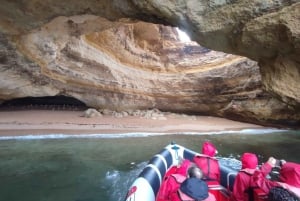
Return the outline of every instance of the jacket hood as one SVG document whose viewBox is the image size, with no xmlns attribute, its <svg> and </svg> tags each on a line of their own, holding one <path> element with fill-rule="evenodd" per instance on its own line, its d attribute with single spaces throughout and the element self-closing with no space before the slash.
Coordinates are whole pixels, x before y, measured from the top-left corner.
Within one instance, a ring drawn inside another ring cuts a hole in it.
<svg viewBox="0 0 300 201">
<path fill-rule="evenodd" d="M 181 175 L 185 176 L 187 175 L 187 171 L 191 164 L 191 161 L 186 159 L 184 160 L 183 160 L 180 166 L 176 171 L 177 174 L 181 174 Z"/>
<path fill-rule="evenodd" d="M 283 164 L 280 170 L 280 175 L 279 177 L 280 181 L 296 187 L 300 188 L 300 164 L 295 163 L 291 162 L 286 162 L 288 163 Z"/>
<path fill-rule="evenodd" d="M 241 158 L 242 165 L 242 169 L 248 168 L 250 169 L 254 169 L 256 168 L 258 164 L 258 160 L 256 155 L 252 153 L 244 153 Z"/>
<path fill-rule="evenodd" d="M 181 184 L 180 189 L 181 191 L 190 197 L 197 200 L 204 200 L 209 197 L 208 191 L 208 187 L 205 181 L 202 180 L 197 178 L 188 178 Z"/>
<path fill-rule="evenodd" d="M 207 141 L 203 143 L 202 148 L 202 154 L 209 155 L 207 156 L 214 157 L 216 155 L 217 151 L 217 150 L 214 145 L 215 144 L 213 144 L 210 142 Z"/>
</svg>

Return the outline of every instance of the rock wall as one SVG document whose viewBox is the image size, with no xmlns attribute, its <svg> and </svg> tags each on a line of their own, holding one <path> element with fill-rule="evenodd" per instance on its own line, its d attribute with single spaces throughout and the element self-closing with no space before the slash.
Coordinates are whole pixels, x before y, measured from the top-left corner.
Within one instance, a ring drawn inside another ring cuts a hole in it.
<svg viewBox="0 0 300 201">
<path fill-rule="evenodd" d="M 115 1 L 101 1 L 91 0 L 83 2 L 71 0 L 61 1 L 52 0 L 38 1 L 29 0 L 22 2 L 12 2 L 4 1 L 0 6 L 0 67 L 0 101 L 29 96 L 33 97 L 63 95 L 74 97 L 91 107 L 118 110 L 157 108 L 164 111 L 205 114 L 220 116 L 261 124 L 294 125 L 299 123 L 299 62 L 297 56 L 299 52 L 299 11 L 299 3 L 292 1 L 175 1 Z M 253 61 L 246 58 L 209 50 L 193 42 L 189 43 L 180 42 L 175 28 L 143 22 L 139 20 L 175 25 L 185 29 L 194 40 L 209 48 L 247 56 L 258 62 L 259 66 Z"/>
<path fill-rule="evenodd" d="M 263 72 L 262 80 L 267 90 L 281 97 L 281 100 L 293 106 L 299 107 L 300 99 L 300 89 L 298 83 L 300 79 L 299 61 L 300 47 L 300 1 L 284 0 L 280 1 L 276 0 L 265 1 L 257 0 L 250 1 L 244 0 L 221 0 L 187 1 L 183 0 L 158 2 L 153 0 L 132 0 L 145 15 L 152 15 L 159 19 L 163 19 L 167 22 L 180 27 L 188 32 L 191 37 L 202 45 L 212 49 L 245 56 L 259 62 L 259 65 Z M 289 83 L 287 88 L 286 83 Z"/>
</svg>

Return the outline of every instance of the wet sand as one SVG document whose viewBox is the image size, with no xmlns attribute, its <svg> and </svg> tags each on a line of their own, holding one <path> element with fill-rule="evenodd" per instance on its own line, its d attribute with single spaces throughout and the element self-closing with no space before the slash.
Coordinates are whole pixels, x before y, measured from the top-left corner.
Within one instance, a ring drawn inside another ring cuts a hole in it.
<svg viewBox="0 0 300 201">
<path fill-rule="evenodd" d="M 263 128 L 262 126 L 234 121 L 226 119 L 207 116 L 191 116 L 166 113 L 164 116 L 164 120 L 152 119 L 148 119 L 144 117 L 134 116 L 129 116 L 120 118 L 109 115 L 105 115 L 101 117 L 94 117 L 90 118 L 82 117 L 84 111 L 63 111 L 41 110 L 21 110 L 19 111 L 0 111 L 0 136 L 6 136 L 29 135 L 66 134 L 88 134 L 133 133 L 137 133 L 141 132 L 146 133 L 170 133 L 207 132 L 249 129 L 258 129 Z"/>
</svg>

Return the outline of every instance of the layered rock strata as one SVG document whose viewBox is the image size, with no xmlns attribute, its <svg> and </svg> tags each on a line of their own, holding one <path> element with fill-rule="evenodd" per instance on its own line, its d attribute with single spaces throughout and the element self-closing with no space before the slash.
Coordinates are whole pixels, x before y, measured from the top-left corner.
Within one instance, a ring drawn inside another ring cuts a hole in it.
<svg viewBox="0 0 300 201">
<path fill-rule="evenodd" d="M 299 59 L 300 2 L 296 0 L 247 1 L 243 0 L 230 1 L 220 0 L 192 1 L 178 0 L 174 1 L 134 0 L 91 0 L 83 1 L 67 0 L 63 1 L 51 0 L 40 1 L 29 0 L 25 1 L 1 1 L 0 9 L 0 102 L 19 97 L 29 97 L 65 95 L 79 99 L 91 107 L 124 110 L 128 108 L 156 108 L 180 112 L 206 114 L 224 116 L 241 120 L 264 123 L 299 124 L 300 93 L 299 82 L 300 78 Z M 208 48 L 246 56 L 258 62 L 258 64 L 246 58 L 210 51 L 193 43 L 187 44 L 180 43 L 174 29 L 160 25 L 140 22 L 139 20 L 177 26 L 182 28 L 196 41 Z M 137 21 L 124 19 L 129 17 Z"/>
<path fill-rule="evenodd" d="M 257 63 L 246 58 L 209 50 L 193 42 L 186 43 L 180 42 L 176 29 L 170 27 L 126 19 L 113 22 L 103 18 L 91 15 L 82 15 L 70 17 L 58 17 L 46 24 L 25 34 L 14 36 L 13 42 L 3 35 L 1 36 L 3 53 L 1 80 L 1 99 L 6 100 L 21 97 L 33 97 L 63 95 L 73 97 L 83 102 L 88 106 L 96 108 L 106 108 L 118 111 L 155 108 L 165 111 L 222 116 L 247 121 L 266 124 L 271 123 L 293 122 L 297 117 L 287 105 L 275 99 L 262 89 L 261 80 Z"/>
<path fill-rule="evenodd" d="M 182 0 L 172 1 L 168 0 L 163 2 L 151 0 L 134 1 L 134 5 L 138 7 L 138 10 L 148 16 L 155 16 L 158 20 L 162 19 L 167 23 L 180 27 L 188 32 L 191 37 L 202 45 L 212 49 L 245 56 L 259 62 L 261 70 L 263 84 L 267 90 L 283 101 L 299 111 L 300 103 L 300 84 L 299 86 L 300 74 L 300 2 L 297 0 L 284 0 L 280 1 L 276 0 L 265 1 L 257 0 L 250 1 L 244 0 L 220 0 L 188 1 Z"/>
</svg>

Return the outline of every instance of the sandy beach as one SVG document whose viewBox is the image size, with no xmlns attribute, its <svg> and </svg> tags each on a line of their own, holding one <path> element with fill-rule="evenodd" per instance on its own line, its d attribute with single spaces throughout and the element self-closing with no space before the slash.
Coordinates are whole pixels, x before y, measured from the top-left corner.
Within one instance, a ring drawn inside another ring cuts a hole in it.
<svg viewBox="0 0 300 201">
<path fill-rule="evenodd" d="M 83 111 L 63 111 L 41 110 L 21 110 L 19 111 L 0 111 L 0 136 L 7 136 L 32 135 L 63 134 L 88 134 L 133 133 L 143 132 L 144 133 L 160 133 L 199 132 L 207 132 L 249 129 L 256 129 L 263 128 L 262 126 L 234 121 L 221 118 L 206 116 L 191 116 L 168 113 L 164 115 L 164 119 L 152 119 L 136 116 L 119 117 L 120 118 L 109 115 L 104 115 L 100 117 L 93 117 L 91 118 L 83 117 Z"/>
</svg>

